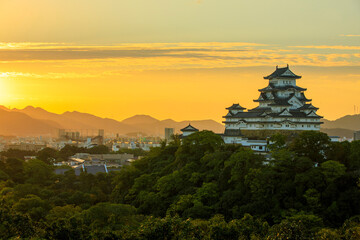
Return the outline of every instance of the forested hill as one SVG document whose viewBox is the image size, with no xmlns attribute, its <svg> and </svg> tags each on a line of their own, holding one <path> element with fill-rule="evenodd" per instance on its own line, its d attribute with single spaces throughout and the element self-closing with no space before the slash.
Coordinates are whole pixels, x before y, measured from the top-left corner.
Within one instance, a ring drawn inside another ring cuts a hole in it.
<svg viewBox="0 0 360 240">
<path fill-rule="evenodd" d="M 147 156 L 134 162 L 117 173 L 91 175 L 86 173 L 76 177 L 71 169 L 63 175 L 54 175 L 52 167 L 46 163 L 46 159 L 25 162 L 12 158 L 0 161 L 0 230 L 1 238 L 90 239 L 360 239 L 360 196 L 359 183 L 360 161 L 360 141 L 336 143 L 331 143 L 326 134 L 308 131 L 303 133 L 297 138 L 287 143 L 283 136 L 275 135 L 272 140 L 271 148 L 273 159 L 269 162 L 249 149 L 234 145 L 225 145 L 220 137 L 209 131 L 201 131 L 188 137 L 181 142 L 177 139 L 168 145 L 152 149 Z"/>
</svg>

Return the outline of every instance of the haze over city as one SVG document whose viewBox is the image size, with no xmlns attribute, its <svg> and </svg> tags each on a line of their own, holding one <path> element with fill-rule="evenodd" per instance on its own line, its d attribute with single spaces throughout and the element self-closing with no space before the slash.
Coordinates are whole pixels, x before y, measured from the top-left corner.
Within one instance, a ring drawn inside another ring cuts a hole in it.
<svg viewBox="0 0 360 240">
<path fill-rule="evenodd" d="M 263 77 L 274 71 L 276 65 L 282 67 L 289 64 L 294 72 L 303 76 L 297 84 L 308 89 L 307 95 L 319 109 L 319 114 L 328 119 L 335 119 L 348 114 L 359 113 L 360 99 L 358 92 L 360 85 L 360 26 L 360 2 L 355 0 L 337 1 L 333 0 L 305 1 L 262 0 L 254 1 L 217 1 L 213 0 L 153 1 L 115 1 L 81 0 L 77 1 L 13 0 L 15 1 L 0 1 L 0 104 L 12 108 L 23 108 L 29 105 L 40 107 L 56 113 L 75 110 L 120 120 L 136 114 L 147 114 L 160 119 L 171 118 L 178 121 L 189 119 L 213 119 L 220 122 L 226 108 L 235 102 L 249 109 L 257 105 L 252 101 L 257 95 L 257 90 L 265 84 Z"/>
<path fill-rule="evenodd" d="M 272 240 L 295 239 L 360 239 L 360 0 L 81 0 L 0 0 L 0 239 L 103 239 L 151 240 L 206 239 L 210 240 L 263 239 Z"/>
</svg>

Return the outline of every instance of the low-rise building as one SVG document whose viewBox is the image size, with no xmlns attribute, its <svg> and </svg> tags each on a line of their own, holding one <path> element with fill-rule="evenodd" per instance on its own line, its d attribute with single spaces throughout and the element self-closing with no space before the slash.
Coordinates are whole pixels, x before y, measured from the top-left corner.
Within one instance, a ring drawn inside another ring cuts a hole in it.
<svg viewBox="0 0 360 240">
<path fill-rule="evenodd" d="M 355 141 L 356 140 L 360 140 L 360 131 L 356 131 L 354 132 L 354 136 L 353 140 Z"/>
</svg>

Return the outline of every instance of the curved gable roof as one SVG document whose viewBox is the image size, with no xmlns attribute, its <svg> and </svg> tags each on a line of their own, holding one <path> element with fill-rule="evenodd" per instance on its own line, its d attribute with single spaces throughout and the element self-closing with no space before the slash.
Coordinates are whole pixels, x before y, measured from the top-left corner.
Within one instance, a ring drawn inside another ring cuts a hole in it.
<svg viewBox="0 0 360 240">
<path fill-rule="evenodd" d="M 275 78 L 291 78 L 298 79 L 302 77 L 295 74 L 290 70 L 288 64 L 287 67 L 283 68 L 280 68 L 276 67 L 276 70 L 271 74 L 263 78 L 266 79 L 270 79 L 268 80 Z"/>
<path fill-rule="evenodd" d="M 190 123 L 188 126 L 180 130 L 180 131 L 185 132 L 183 131 L 188 131 L 195 132 L 200 131 L 198 129 L 192 126 L 191 125 Z"/>
</svg>

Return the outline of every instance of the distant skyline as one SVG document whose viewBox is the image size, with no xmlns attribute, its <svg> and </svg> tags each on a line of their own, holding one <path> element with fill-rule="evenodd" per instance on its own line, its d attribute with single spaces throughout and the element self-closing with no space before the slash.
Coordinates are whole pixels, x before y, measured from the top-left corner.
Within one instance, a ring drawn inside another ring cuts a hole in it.
<svg viewBox="0 0 360 240">
<path fill-rule="evenodd" d="M 359 0 L 320 0 L 316 1 L 304 0 L 258 0 L 252 1 L 230 0 L 225 1 L 211 0 L 148 1 L 100 0 L 55 1 L 41 0 L 0 0 L 0 104 L 13 108 L 21 108 L 30 105 L 58 113 L 75 110 L 120 120 L 136 114 L 146 114 L 161 119 L 171 118 L 178 121 L 189 119 L 211 119 L 221 121 L 227 107 L 236 102 L 249 109 L 256 105 L 252 100 L 258 97 L 258 89 L 265 87 L 266 82 L 262 77 L 274 71 L 276 65 L 283 66 L 289 65 L 293 72 L 302 76 L 297 85 L 308 89 L 305 95 L 313 100 L 313 104 L 321 109 L 318 113 L 328 119 L 335 119 L 347 114 L 354 114 L 360 105 L 360 4 Z"/>
</svg>

